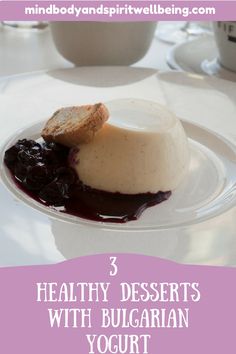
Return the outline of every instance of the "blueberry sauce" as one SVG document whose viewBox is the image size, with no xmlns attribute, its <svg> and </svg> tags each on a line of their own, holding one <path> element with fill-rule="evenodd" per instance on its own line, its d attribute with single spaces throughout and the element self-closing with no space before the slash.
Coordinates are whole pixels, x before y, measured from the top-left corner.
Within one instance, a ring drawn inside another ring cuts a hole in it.
<svg viewBox="0 0 236 354">
<path fill-rule="evenodd" d="M 58 144 L 45 142 L 41 144 L 32 140 L 22 139 L 5 152 L 4 162 L 11 172 L 17 186 L 32 198 L 45 205 L 61 212 L 96 221 L 102 221 L 118 223 L 124 223 L 131 220 L 136 220 L 146 208 L 160 203 L 170 197 L 171 192 L 159 192 L 155 194 L 148 193 L 132 195 L 106 192 L 94 189 L 84 185 L 79 179 L 74 169 L 69 166 L 69 148 L 63 146 Z"/>
</svg>

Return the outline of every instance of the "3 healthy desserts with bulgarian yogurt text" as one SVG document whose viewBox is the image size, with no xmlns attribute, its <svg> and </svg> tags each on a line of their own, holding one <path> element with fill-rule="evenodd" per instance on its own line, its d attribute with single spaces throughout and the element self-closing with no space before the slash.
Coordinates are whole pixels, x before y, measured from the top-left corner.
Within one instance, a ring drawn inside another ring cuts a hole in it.
<svg viewBox="0 0 236 354">
<path fill-rule="evenodd" d="M 105 105 L 101 103 L 89 105 L 61 108 L 47 121 L 41 134 L 43 140 L 35 141 L 26 139 L 20 140 L 6 151 L 4 160 L 12 175 L 18 187 L 33 198 L 49 207 L 54 208 L 61 212 L 67 213 L 88 219 L 100 221 L 121 223 L 137 219 L 147 207 L 155 205 L 169 198 L 171 194 L 179 185 L 187 173 L 189 166 L 190 155 L 187 137 L 179 119 L 164 107 L 155 102 L 132 99 L 122 99 L 109 102 Z"/>
</svg>

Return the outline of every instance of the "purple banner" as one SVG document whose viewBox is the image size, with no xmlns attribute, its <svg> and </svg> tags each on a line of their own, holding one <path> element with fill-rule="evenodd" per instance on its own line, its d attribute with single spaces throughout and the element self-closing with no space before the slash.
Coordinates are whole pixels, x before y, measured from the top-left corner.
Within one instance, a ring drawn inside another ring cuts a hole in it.
<svg viewBox="0 0 236 354">
<path fill-rule="evenodd" d="M 177 353 L 186 354 L 224 353 L 231 354 L 235 353 L 236 283 L 236 269 L 204 266 L 186 266 L 152 257 L 123 254 L 99 255 L 80 258 L 55 265 L 11 268 L 0 268 L 1 291 L 0 296 L 0 309 L 1 353 L 12 354 L 18 353 L 31 354 L 53 353 L 88 354 L 122 353 L 169 354 Z"/>
<path fill-rule="evenodd" d="M 236 20 L 236 1 L 168 1 L 49 1 L 0 1 L 0 20 L 25 20 L 64 21 L 143 21 L 176 20 L 199 20 L 204 21 L 229 20 Z"/>
</svg>

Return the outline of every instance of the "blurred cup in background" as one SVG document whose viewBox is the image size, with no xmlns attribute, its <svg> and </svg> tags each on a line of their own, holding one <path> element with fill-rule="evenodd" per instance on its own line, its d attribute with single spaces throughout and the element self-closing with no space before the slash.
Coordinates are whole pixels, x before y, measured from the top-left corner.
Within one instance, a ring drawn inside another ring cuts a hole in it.
<svg viewBox="0 0 236 354">
<path fill-rule="evenodd" d="M 219 61 L 221 65 L 227 69 L 231 70 L 236 72 L 236 22 L 213 22 L 213 25 L 216 42 L 218 48 L 219 54 Z"/>
<path fill-rule="evenodd" d="M 149 48 L 153 38 L 157 23 L 149 22 L 124 22 L 120 23 L 92 22 L 52 22 L 50 25 L 54 42 L 58 50 L 63 57 L 75 64 L 80 66 L 101 65 L 130 65 L 138 61 L 145 55 Z"/>
</svg>

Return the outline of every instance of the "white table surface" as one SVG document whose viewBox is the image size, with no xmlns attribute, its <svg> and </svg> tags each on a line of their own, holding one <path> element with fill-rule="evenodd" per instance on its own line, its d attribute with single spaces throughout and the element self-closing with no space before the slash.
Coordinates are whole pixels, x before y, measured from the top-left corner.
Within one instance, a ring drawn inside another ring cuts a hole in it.
<svg viewBox="0 0 236 354">
<path fill-rule="evenodd" d="M 45 69 L 50 69 L 72 67 L 73 65 L 63 58 L 57 51 L 53 42 L 49 27 L 43 30 L 17 29 L 4 25 L 0 25 L 0 77 Z M 143 59 L 136 63 L 135 66 L 153 68 L 161 70 L 170 70 L 166 62 L 166 55 L 168 50 L 171 46 L 158 40 L 155 36 L 154 38 L 151 47 Z"/>
<path fill-rule="evenodd" d="M 192 232 L 182 229 L 177 233 L 161 231 L 157 236 L 151 234 L 148 240 L 146 235 L 139 234 L 139 242 L 138 244 L 136 232 L 127 238 L 122 232 L 119 237 L 104 232 L 88 234 L 86 229 L 78 235 L 77 229 L 72 223 L 69 232 L 64 223 L 49 223 L 46 216 L 26 206 L 19 207 L 16 199 L 12 204 L 12 195 L 0 184 L 0 214 L 2 214 L 0 232 L 1 236 L 0 249 L 0 266 L 30 264 L 52 263 L 85 254 L 110 252 L 115 249 L 119 251 L 130 249 L 136 253 L 150 254 L 174 260 L 182 263 L 228 265 L 235 265 L 235 251 L 236 247 L 235 228 L 230 229 L 230 225 L 234 225 L 231 221 L 227 224 L 228 228 L 226 232 L 223 216 L 217 219 L 218 223 L 213 219 L 209 224 L 204 223 L 194 226 Z M 57 51 L 53 43 L 49 28 L 40 31 L 15 29 L 0 25 L 0 89 L 5 83 L 4 77 L 12 75 L 42 70 L 73 67 L 73 65 L 64 59 Z M 145 57 L 134 66 L 147 67 L 159 70 L 170 70 L 166 62 L 166 55 L 171 46 L 158 40 L 155 36 L 151 46 Z M 12 214 L 9 217 L 8 203 L 13 207 Z M 101 248 L 94 249 L 97 237 Z M 234 214 L 229 213 L 228 220 L 235 219 Z M 17 100 L 21 103 L 20 94 Z M 37 221 L 33 220 L 37 213 Z M 32 231 L 34 238 L 30 237 Z M 5 116 L 2 115 L 5 124 Z M 9 102 L 13 103 L 10 97 Z"/>
</svg>

